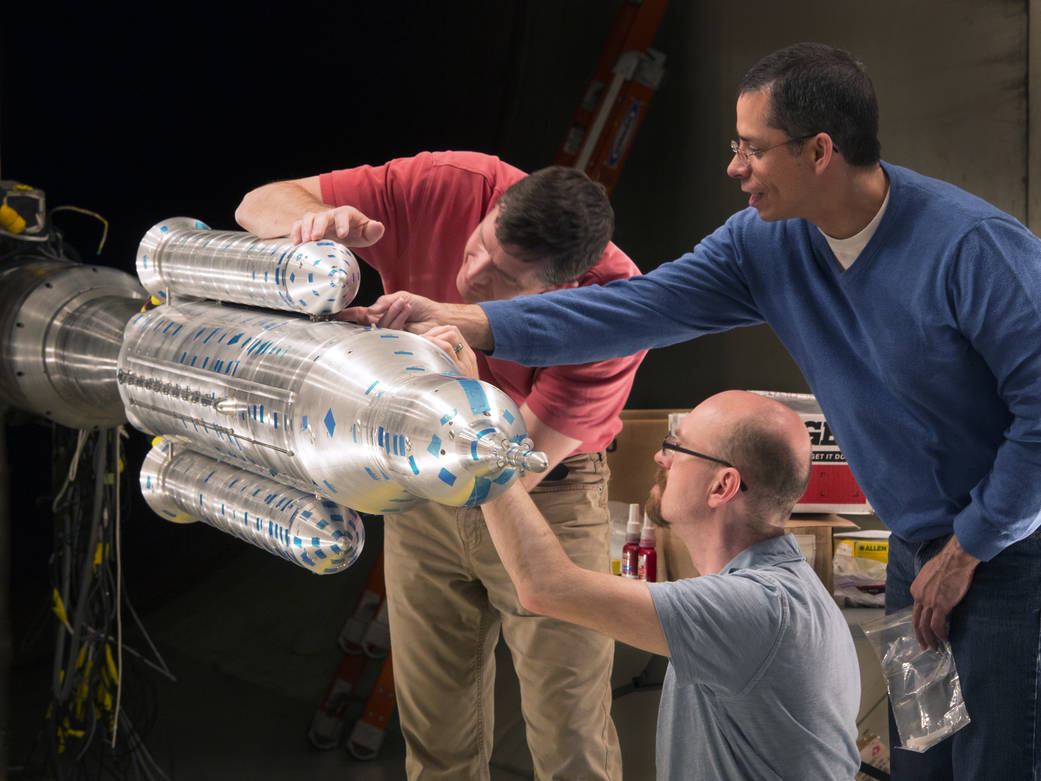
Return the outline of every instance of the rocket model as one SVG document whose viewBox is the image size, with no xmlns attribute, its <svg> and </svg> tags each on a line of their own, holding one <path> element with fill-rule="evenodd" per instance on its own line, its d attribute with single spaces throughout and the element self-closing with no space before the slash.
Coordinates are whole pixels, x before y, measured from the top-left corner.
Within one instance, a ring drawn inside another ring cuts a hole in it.
<svg viewBox="0 0 1041 781">
<path fill-rule="evenodd" d="M 71 427 L 113 426 L 127 419 L 137 428 L 163 437 L 144 460 L 141 489 L 151 508 L 170 521 L 202 521 L 320 574 L 347 568 L 360 554 L 365 533 L 357 511 L 378 514 L 401 512 L 430 500 L 453 506 L 476 506 L 498 495 L 525 470 L 543 471 L 548 463 L 544 454 L 533 450 L 516 403 L 493 385 L 459 376 L 453 359 L 426 339 L 407 333 L 315 318 L 340 312 L 356 294 L 360 275 L 354 255 L 339 242 L 321 241 L 295 246 L 284 240 L 260 240 L 248 233 L 213 231 L 192 218 L 174 218 L 155 225 L 140 243 L 136 267 L 144 289 L 122 272 L 61 262 L 40 271 L 30 263 L 0 272 L 0 398 Z M 140 311 L 146 290 L 163 305 Z"/>
</svg>

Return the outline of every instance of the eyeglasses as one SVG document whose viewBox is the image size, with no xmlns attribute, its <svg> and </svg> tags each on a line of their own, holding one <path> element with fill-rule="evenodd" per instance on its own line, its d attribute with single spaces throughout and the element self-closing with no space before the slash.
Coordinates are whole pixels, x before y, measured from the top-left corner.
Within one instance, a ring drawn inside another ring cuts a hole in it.
<svg viewBox="0 0 1041 781">
<path fill-rule="evenodd" d="M 767 152 L 778 147 L 791 143 L 803 141 L 813 137 L 818 134 L 814 133 L 795 138 L 791 138 L 774 145 L 761 149 L 753 148 L 743 149 L 738 141 L 734 140 L 730 140 L 730 147 L 732 154 L 738 157 L 743 164 L 748 164 L 752 158 L 759 159 Z"/>
<path fill-rule="evenodd" d="M 661 452 L 663 457 L 667 456 L 667 451 L 675 451 L 696 457 L 701 459 L 720 464 L 727 467 L 737 469 L 734 465 L 727 461 L 695 451 L 684 448 L 680 446 L 669 437 L 663 439 Z M 740 488 L 743 491 L 747 491 L 747 487 L 742 478 Z"/>
</svg>

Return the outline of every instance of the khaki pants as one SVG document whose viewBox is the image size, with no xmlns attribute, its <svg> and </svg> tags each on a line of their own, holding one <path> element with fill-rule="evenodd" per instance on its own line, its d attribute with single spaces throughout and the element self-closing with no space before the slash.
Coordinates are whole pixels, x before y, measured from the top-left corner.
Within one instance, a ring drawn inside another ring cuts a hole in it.
<svg viewBox="0 0 1041 781">
<path fill-rule="evenodd" d="M 610 716 L 614 641 L 601 634 L 523 610 L 487 532 L 480 508 L 454 508 L 432 503 L 406 513 L 385 516 L 384 558 L 396 695 L 406 746 L 406 766 L 409 779 L 445 779 L 451 781 L 488 779 L 493 733 L 494 650 L 501 627 L 518 675 L 528 744 L 538 779 L 621 779 L 621 760 L 616 732 Z M 570 471 L 564 479 L 543 483 L 531 494 L 572 560 L 581 567 L 609 572 L 609 519 L 606 484 L 609 472 L 602 453 L 573 456 L 564 462 Z"/>
</svg>

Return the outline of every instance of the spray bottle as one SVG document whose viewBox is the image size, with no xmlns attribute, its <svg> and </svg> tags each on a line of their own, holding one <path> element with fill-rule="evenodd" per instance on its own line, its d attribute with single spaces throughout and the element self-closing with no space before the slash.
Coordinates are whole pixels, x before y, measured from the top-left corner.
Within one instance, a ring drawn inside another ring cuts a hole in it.
<svg viewBox="0 0 1041 781">
<path fill-rule="evenodd" d="M 640 541 L 640 504 L 630 504 L 625 543 L 624 543 L 621 554 L 621 576 L 633 579 L 638 579 L 638 556 Z"/>
<path fill-rule="evenodd" d="M 650 582 L 657 582 L 657 574 L 655 540 L 655 530 L 646 513 L 643 514 L 643 526 L 639 536 L 638 561 L 638 578 Z"/>
</svg>

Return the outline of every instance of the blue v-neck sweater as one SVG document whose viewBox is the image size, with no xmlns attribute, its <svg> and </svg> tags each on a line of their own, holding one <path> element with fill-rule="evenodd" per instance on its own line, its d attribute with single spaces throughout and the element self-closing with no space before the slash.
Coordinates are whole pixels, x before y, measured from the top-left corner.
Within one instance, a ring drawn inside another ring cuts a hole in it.
<svg viewBox="0 0 1041 781">
<path fill-rule="evenodd" d="M 767 322 L 796 361 L 817 398 L 861 488 L 891 532 L 913 543 L 955 532 L 964 549 L 985 561 L 1034 530 L 1041 520 L 1041 241 L 1012 217 L 952 185 L 883 162 L 890 184 L 890 203 L 873 237 L 852 266 L 843 272 L 819 229 L 803 219 L 764 222 L 753 208 L 740 211 L 688 253 L 644 275 L 604 285 L 484 303 L 495 341 L 494 356 L 530 365 L 584 363 L 684 341 L 708 333 Z"/>
</svg>

